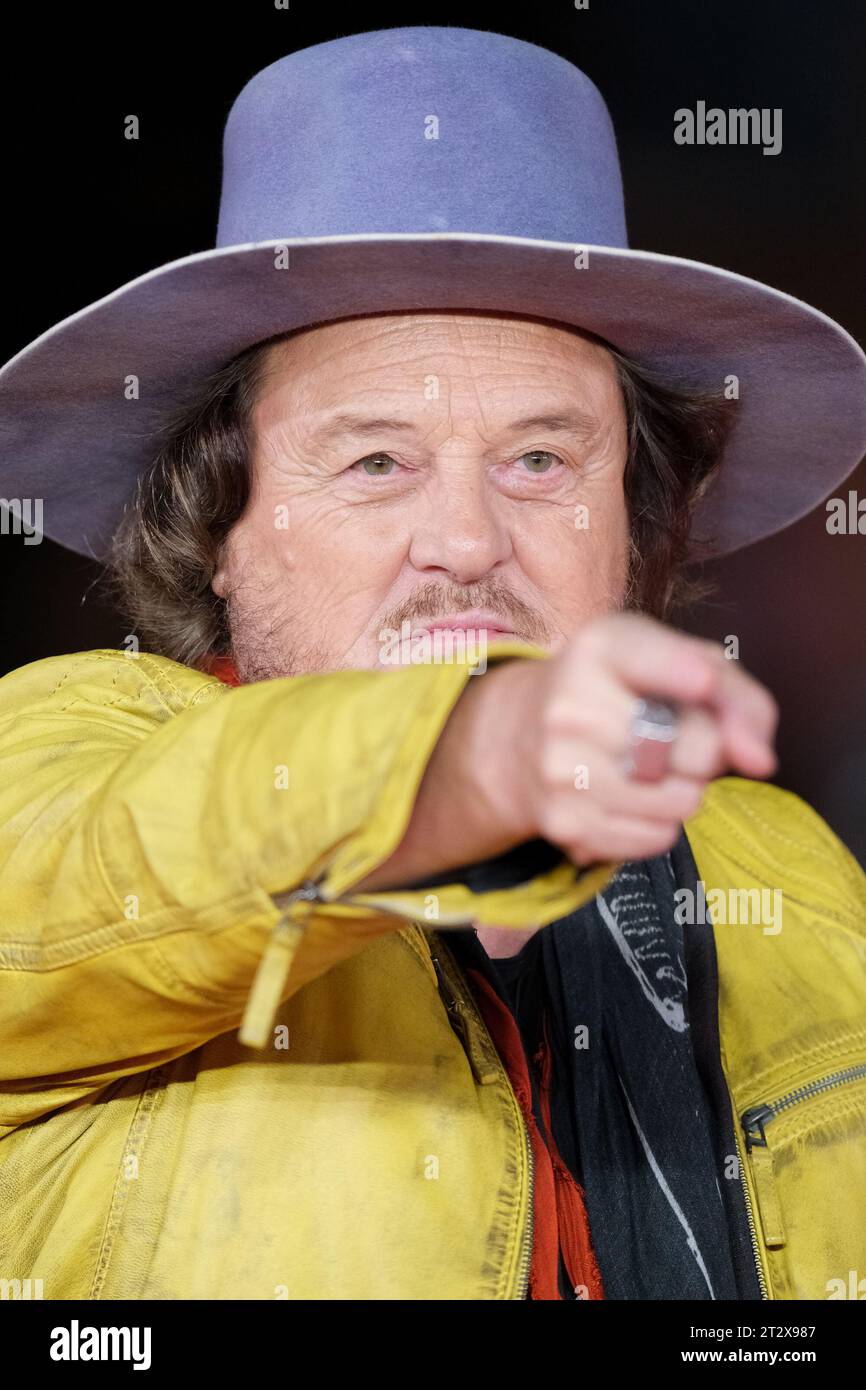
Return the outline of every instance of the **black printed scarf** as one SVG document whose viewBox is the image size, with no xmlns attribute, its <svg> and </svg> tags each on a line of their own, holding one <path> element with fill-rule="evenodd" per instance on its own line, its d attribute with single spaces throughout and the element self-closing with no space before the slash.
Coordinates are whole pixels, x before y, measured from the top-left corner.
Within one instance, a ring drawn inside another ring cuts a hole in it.
<svg viewBox="0 0 866 1390">
<path fill-rule="evenodd" d="M 514 1012 L 529 1054 L 537 1039 L 541 1008 L 546 1009 L 553 1060 L 551 1118 L 556 1146 L 583 1188 L 594 1247 L 607 1299 L 727 1300 L 760 1298 L 736 1157 L 730 1101 L 719 1061 L 716 958 L 711 924 L 682 926 L 676 920 L 674 892 L 682 886 L 696 892 L 697 871 L 685 832 L 671 854 L 621 866 L 602 894 L 579 910 L 536 933 L 518 955 L 498 965 L 489 959 L 471 928 L 446 933 L 460 961 L 482 968 Z M 478 890 L 524 881 L 557 852 L 539 840 L 504 856 L 453 874 Z"/>
</svg>

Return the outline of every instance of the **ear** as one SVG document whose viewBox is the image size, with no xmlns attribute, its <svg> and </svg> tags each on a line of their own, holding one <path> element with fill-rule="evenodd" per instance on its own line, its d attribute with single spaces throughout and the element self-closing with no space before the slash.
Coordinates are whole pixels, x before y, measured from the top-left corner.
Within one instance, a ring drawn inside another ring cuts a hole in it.
<svg viewBox="0 0 866 1390">
<path fill-rule="evenodd" d="M 227 595 L 229 586 L 229 559 L 227 546 L 224 541 L 219 550 L 214 571 L 210 583 L 212 591 L 219 597 L 225 599 Z"/>
<path fill-rule="evenodd" d="M 223 599 L 226 597 L 227 583 L 227 576 L 223 568 L 219 567 L 213 574 L 210 587 L 215 594 Z"/>
</svg>

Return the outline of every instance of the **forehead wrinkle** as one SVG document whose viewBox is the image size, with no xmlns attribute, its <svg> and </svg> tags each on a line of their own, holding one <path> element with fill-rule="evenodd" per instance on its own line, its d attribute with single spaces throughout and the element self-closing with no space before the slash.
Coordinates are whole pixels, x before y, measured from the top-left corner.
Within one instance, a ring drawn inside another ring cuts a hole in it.
<svg viewBox="0 0 866 1390">
<path fill-rule="evenodd" d="M 588 413 L 576 405 L 563 408 L 565 397 L 544 404 L 534 414 L 499 425 L 492 417 L 496 409 L 496 396 L 500 390 L 513 394 L 501 379 L 486 390 L 484 379 L 488 374 L 480 363 L 469 360 L 463 346 L 473 335 L 467 326 L 457 321 L 453 325 L 460 348 L 446 344 L 432 355 L 440 360 L 428 362 L 431 369 L 446 367 L 442 395 L 431 413 L 428 402 L 416 420 L 404 420 L 394 413 L 376 410 L 378 392 L 369 380 L 360 394 L 372 396 L 370 415 L 364 417 L 362 410 L 340 411 L 329 417 L 323 400 L 314 400 L 323 384 L 328 395 L 335 384 L 324 366 L 342 351 L 333 343 L 324 357 L 306 352 L 297 353 L 302 360 L 318 356 L 310 371 L 302 369 L 293 384 L 291 403 L 274 399 L 282 383 L 273 379 L 279 372 L 274 372 L 264 390 L 265 400 L 259 399 L 258 421 L 278 445 L 278 452 L 283 453 L 287 434 L 305 438 L 313 448 L 324 446 L 341 436 L 368 439 L 383 431 L 428 438 L 452 425 L 456 406 L 453 393 L 455 387 L 465 396 L 469 390 L 474 408 L 467 425 L 488 441 L 536 428 L 564 434 L 568 431 L 581 443 L 592 443 L 604 425 L 607 411 Z M 513 340 L 522 336 L 501 326 L 487 347 L 507 377 L 512 370 L 506 363 Z M 467 375 L 461 384 L 451 380 L 446 366 L 454 355 Z M 291 351 L 280 362 L 278 353 L 272 354 L 270 366 L 288 368 Z M 375 375 L 381 373 L 383 363 L 374 363 L 368 368 Z M 392 376 L 384 394 L 393 395 L 394 383 Z M 319 426 L 316 417 L 326 422 Z"/>
<path fill-rule="evenodd" d="M 364 438 L 373 437 L 387 431 L 423 435 L 428 434 L 432 427 L 429 421 L 419 422 L 394 417 L 357 415 L 351 412 L 340 412 L 321 426 L 312 425 L 311 433 L 315 442 L 326 443 L 340 437 Z M 503 425 L 494 434 L 513 435 L 534 430 L 570 435 L 586 440 L 593 438 L 598 434 L 601 423 L 597 417 L 576 407 L 557 411 L 540 412 L 518 418 Z M 484 411 L 479 409 L 479 421 L 488 433 L 490 428 Z"/>
</svg>

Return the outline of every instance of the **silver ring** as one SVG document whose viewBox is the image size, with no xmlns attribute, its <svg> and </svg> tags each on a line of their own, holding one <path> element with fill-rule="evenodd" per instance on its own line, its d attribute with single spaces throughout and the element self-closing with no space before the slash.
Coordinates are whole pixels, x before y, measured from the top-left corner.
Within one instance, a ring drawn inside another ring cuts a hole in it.
<svg viewBox="0 0 866 1390">
<path fill-rule="evenodd" d="M 660 780 L 667 774 L 670 756 L 670 748 L 679 731 L 679 715 L 676 706 L 662 701 L 640 698 L 636 702 L 629 729 L 629 749 L 624 766 L 624 775 L 633 780 L 654 782 Z"/>
</svg>

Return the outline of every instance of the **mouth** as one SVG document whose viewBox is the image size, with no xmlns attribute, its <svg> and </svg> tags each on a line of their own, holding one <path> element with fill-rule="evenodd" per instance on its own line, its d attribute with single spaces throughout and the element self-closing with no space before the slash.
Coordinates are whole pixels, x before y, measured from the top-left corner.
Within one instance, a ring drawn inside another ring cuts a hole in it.
<svg viewBox="0 0 866 1390">
<path fill-rule="evenodd" d="M 494 615 L 479 612 L 451 615 L 413 624 L 413 633 L 419 633 L 439 631 L 450 631 L 468 633 L 491 640 L 498 637 L 509 638 L 519 638 L 519 634 Z"/>
</svg>

